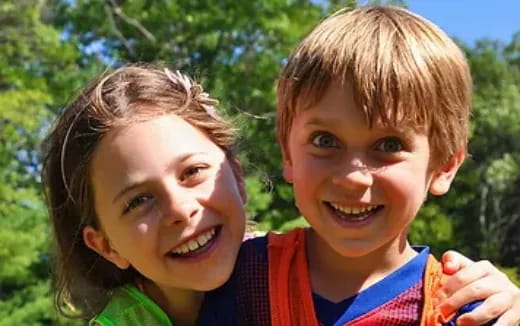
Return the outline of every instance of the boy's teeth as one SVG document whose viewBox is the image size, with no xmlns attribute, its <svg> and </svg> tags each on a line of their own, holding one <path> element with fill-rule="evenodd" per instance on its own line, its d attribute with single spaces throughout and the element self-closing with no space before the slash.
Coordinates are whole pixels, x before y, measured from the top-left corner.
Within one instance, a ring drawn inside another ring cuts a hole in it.
<svg viewBox="0 0 520 326">
<path fill-rule="evenodd" d="M 377 207 L 376 205 L 369 205 L 362 207 L 356 207 L 340 206 L 333 203 L 329 203 L 333 208 L 346 214 L 361 214 L 366 213 L 371 211 Z"/>
<path fill-rule="evenodd" d="M 198 249 L 206 244 L 214 237 L 215 233 L 215 228 L 212 229 L 200 235 L 195 239 L 193 239 L 172 251 L 172 253 L 179 255 L 185 254 L 191 251 L 197 250 Z"/>
</svg>

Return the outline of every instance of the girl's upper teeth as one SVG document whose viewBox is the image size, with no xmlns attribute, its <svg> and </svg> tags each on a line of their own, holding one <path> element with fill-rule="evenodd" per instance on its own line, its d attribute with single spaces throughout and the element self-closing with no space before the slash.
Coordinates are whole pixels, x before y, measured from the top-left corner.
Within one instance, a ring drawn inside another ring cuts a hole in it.
<svg viewBox="0 0 520 326">
<path fill-rule="evenodd" d="M 198 248 L 199 246 L 200 245 L 196 242 L 198 241 L 192 240 L 188 242 L 188 245 L 190 250 L 194 250 Z"/>
<path fill-rule="evenodd" d="M 172 249 L 172 253 L 177 254 L 184 254 L 198 249 L 203 246 L 214 237 L 215 233 L 215 228 L 212 228 L 212 229 L 199 235 L 196 239 L 193 239 L 182 245 L 173 250 Z"/>
<path fill-rule="evenodd" d="M 369 212 L 377 207 L 376 205 L 359 206 L 353 207 L 346 206 L 342 206 L 332 203 L 330 203 L 332 207 L 346 214 L 357 214 Z"/>
</svg>

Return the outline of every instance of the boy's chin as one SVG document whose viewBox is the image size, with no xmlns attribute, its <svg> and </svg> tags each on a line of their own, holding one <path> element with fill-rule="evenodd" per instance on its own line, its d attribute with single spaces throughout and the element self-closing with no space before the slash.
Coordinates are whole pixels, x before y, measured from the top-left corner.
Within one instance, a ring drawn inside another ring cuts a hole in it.
<svg viewBox="0 0 520 326">
<path fill-rule="evenodd" d="M 380 248 L 380 244 L 374 242 L 370 240 L 356 239 L 350 239 L 348 240 L 344 240 L 333 243 L 327 241 L 329 246 L 335 253 L 335 254 L 344 258 L 349 258 L 353 259 L 367 257 L 378 252 Z"/>
<path fill-rule="evenodd" d="M 356 239 L 354 240 L 344 240 L 336 244 L 331 243 L 329 244 L 338 256 L 340 256 L 346 259 L 374 259 L 374 261 L 380 264 L 382 259 L 389 256 L 398 257 L 402 254 L 410 247 L 406 240 L 403 247 L 398 243 L 399 239 L 394 239 L 389 242 L 385 243 L 375 240 L 362 240 Z"/>
</svg>

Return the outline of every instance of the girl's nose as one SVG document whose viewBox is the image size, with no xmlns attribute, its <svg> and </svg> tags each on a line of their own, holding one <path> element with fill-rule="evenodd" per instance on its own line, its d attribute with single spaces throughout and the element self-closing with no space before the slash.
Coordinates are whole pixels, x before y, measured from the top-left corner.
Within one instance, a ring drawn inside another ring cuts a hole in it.
<svg viewBox="0 0 520 326">
<path fill-rule="evenodd" d="M 167 224 L 173 224 L 175 225 L 185 223 L 197 215 L 201 207 L 194 195 L 189 189 L 184 189 L 178 186 L 169 188 L 166 200 L 164 202 L 164 206 L 162 209 L 163 221 Z"/>
</svg>

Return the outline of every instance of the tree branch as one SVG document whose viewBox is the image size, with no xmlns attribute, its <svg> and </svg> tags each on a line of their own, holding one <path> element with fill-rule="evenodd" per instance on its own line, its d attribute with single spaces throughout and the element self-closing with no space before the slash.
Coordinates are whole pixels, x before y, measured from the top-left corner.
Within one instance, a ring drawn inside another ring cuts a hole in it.
<svg viewBox="0 0 520 326">
<path fill-rule="evenodd" d="M 112 10 L 111 9 L 109 4 L 107 3 L 105 6 L 105 10 L 107 14 L 109 21 L 112 26 L 117 37 L 128 51 L 132 57 L 135 57 L 134 52 L 134 51 L 129 42 L 124 36 L 119 29 L 115 21 Z"/>
<path fill-rule="evenodd" d="M 137 19 L 127 16 L 117 4 L 114 0 L 106 0 L 108 5 L 112 10 L 115 15 L 116 15 L 128 24 L 134 27 L 148 40 L 153 43 L 156 43 L 156 39 L 154 35 L 145 28 Z"/>
</svg>

